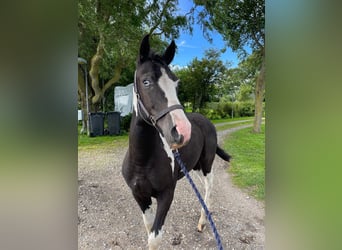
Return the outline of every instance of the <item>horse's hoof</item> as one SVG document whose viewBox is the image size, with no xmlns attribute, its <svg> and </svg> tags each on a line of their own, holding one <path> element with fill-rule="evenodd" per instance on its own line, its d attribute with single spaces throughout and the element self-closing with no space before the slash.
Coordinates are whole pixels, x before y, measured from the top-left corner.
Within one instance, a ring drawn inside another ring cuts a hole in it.
<svg viewBox="0 0 342 250">
<path fill-rule="evenodd" d="M 198 224 L 197 229 L 198 232 L 203 232 L 204 228 L 205 228 L 205 224 Z"/>
</svg>

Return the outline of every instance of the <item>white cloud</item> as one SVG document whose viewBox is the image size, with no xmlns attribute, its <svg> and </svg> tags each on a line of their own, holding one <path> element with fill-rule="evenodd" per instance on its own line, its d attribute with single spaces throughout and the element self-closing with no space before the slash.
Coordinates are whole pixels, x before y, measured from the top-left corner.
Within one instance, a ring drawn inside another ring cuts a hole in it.
<svg viewBox="0 0 342 250">
<path fill-rule="evenodd" d="M 186 41 L 185 40 L 181 41 L 181 43 L 177 46 L 183 47 L 186 43 Z"/>
<path fill-rule="evenodd" d="M 171 71 L 175 71 L 180 70 L 184 68 L 187 68 L 187 66 L 175 65 L 170 64 L 172 65 L 169 66 Z"/>
<path fill-rule="evenodd" d="M 199 48 L 199 47 L 191 45 L 186 44 L 186 42 L 187 41 L 183 40 L 178 44 L 177 45 L 178 47 L 191 48 Z"/>
</svg>

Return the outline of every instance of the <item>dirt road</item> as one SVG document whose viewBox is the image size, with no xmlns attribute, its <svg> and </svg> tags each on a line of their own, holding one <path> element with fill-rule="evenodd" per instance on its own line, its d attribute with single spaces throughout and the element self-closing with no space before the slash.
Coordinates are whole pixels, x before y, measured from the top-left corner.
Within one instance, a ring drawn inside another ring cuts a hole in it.
<svg viewBox="0 0 342 250">
<path fill-rule="evenodd" d="M 128 146 L 119 148 L 94 149 L 80 150 L 78 158 L 79 174 L 79 198 L 78 202 L 79 226 L 79 249 L 85 250 L 92 249 L 96 250 L 103 249 L 147 249 L 147 236 L 140 211 L 121 175 L 121 164 Z M 212 215 L 223 244 L 224 249 L 264 249 L 265 239 L 264 216 L 264 203 L 256 200 L 232 184 L 230 177 L 226 172 L 227 164 L 217 156 L 214 162 L 214 188 L 212 192 Z M 197 232 L 196 228 L 200 213 L 200 205 L 191 187 L 184 177 L 177 185 L 174 199 L 164 225 L 163 241 L 161 249 L 216 249 L 216 242 L 209 225 L 205 229 L 203 233 Z M 251 125 L 244 125 L 239 127 L 218 132 L 219 143 L 233 131 Z M 192 175 L 197 187 L 202 191 L 201 185 L 196 175 Z"/>
</svg>

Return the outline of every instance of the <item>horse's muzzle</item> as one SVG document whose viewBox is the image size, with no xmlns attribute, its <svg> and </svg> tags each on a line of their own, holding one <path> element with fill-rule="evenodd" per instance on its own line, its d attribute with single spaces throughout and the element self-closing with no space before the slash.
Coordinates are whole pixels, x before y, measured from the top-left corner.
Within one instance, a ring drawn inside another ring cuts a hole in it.
<svg viewBox="0 0 342 250">
<path fill-rule="evenodd" d="M 173 123 L 173 127 L 171 129 L 169 138 L 170 138 L 169 142 L 172 149 L 177 149 L 185 145 L 190 141 L 191 135 L 191 124 L 187 118 L 183 110 L 178 109 L 170 112 L 170 114 L 172 118 Z"/>
<path fill-rule="evenodd" d="M 173 144 L 180 145 L 182 145 L 184 141 L 184 136 L 178 133 L 177 128 L 176 130 L 176 126 L 174 126 L 171 130 L 171 134 L 173 142 Z"/>
</svg>

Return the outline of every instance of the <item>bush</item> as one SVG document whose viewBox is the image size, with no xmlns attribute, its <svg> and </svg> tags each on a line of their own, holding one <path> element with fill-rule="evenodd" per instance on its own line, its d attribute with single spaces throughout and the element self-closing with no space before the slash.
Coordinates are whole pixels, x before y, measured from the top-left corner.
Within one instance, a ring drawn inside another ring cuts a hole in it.
<svg viewBox="0 0 342 250">
<path fill-rule="evenodd" d="M 210 119 L 222 119 L 231 117 L 232 111 L 233 109 L 233 116 L 235 117 L 239 117 L 254 116 L 254 102 L 252 101 L 247 101 L 245 102 L 215 102 L 207 103 L 206 108 L 202 109 L 201 108 L 200 114 L 201 113 Z"/>
<path fill-rule="evenodd" d="M 220 102 L 217 109 L 218 109 L 218 113 L 224 118 L 228 118 L 231 117 L 231 113 L 232 113 L 233 106 L 231 102 Z M 235 111 L 234 109 L 234 113 L 235 115 Z"/>
<path fill-rule="evenodd" d="M 254 106 L 254 102 L 248 101 L 244 102 L 237 102 L 235 103 L 236 107 L 236 111 L 240 117 L 250 116 L 254 116 L 255 107 Z"/>
<path fill-rule="evenodd" d="M 200 110 L 200 113 L 207 117 L 207 118 L 212 120 L 215 119 L 220 119 L 225 118 L 221 116 L 217 111 L 217 109 L 216 109 L 205 108 Z"/>
<path fill-rule="evenodd" d="M 129 115 L 122 117 L 121 116 L 120 123 L 120 127 L 121 131 L 129 132 L 130 125 L 132 117 L 132 114 L 129 114 Z"/>
</svg>

